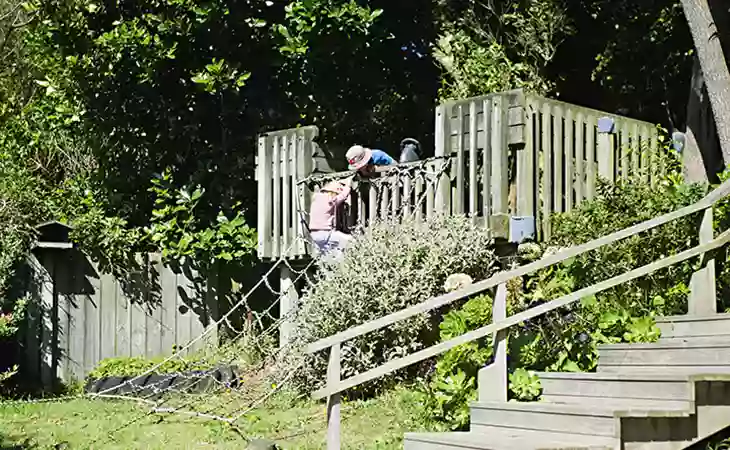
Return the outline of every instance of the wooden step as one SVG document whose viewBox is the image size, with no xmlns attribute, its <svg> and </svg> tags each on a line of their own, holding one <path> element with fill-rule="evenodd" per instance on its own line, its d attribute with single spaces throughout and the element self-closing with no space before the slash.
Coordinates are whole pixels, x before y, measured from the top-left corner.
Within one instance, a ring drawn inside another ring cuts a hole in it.
<svg viewBox="0 0 730 450">
<path fill-rule="evenodd" d="M 720 338 L 716 340 L 701 342 L 660 342 L 648 344 L 613 344 L 599 346 L 599 372 L 647 373 L 662 371 L 666 373 L 677 374 L 730 373 L 730 342 Z"/>
<path fill-rule="evenodd" d="M 684 417 L 689 415 L 693 412 L 684 408 L 680 409 L 656 408 L 649 407 L 627 411 L 623 411 L 601 405 L 589 405 L 559 404 L 544 402 L 477 402 L 472 405 L 471 412 L 471 430 L 476 431 L 480 425 L 498 426 L 507 428 L 535 430 L 548 432 L 607 437 L 612 438 L 618 437 L 619 429 L 619 419 L 623 417 L 641 418 L 652 417 Z M 576 429 L 576 423 L 581 423 L 580 427 Z"/>
<path fill-rule="evenodd" d="M 542 397 L 543 401 L 554 403 L 601 405 L 605 407 L 620 410 L 639 408 L 646 406 L 654 408 L 682 409 L 693 410 L 693 386 L 688 375 L 667 375 L 662 373 L 650 374 L 594 373 L 538 373 L 543 391 Z"/>
<path fill-rule="evenodd" d="M 657 318 L 656 322 L 662 333 L 661 338 L 662 340 L 674 338 L 702 337 L 711 336 L 721 336 L 730 339 L 730 314 L 717 314 L 708 316 L 673 316 Z"/>
<path fill-rule="evenodd" d="M 529 433 L 505 429 L 497 429 L 489 432 L 412 433 L 406 433 L 404 441 L 404 450 L 437 450 L 482 449 L 547 450 L 614 450 L 618 445 L 618 440 L 608 442 L 609 445 L 601 444 L 602 440 L 598 438 L 593 442 L 589 439 L 575 439 L 570 435 L 543 433 Z"/>
</svg>

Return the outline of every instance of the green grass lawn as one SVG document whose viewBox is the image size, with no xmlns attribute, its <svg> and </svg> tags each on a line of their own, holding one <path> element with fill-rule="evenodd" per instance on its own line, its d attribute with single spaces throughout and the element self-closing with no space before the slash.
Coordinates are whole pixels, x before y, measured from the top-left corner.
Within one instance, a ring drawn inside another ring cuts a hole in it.
<svg viewBox="0 0 730 450">
<path fill-rule="evenodd" d="M 324 404 L 306 400 L 297 401 L 285 394 L 277 394 L 262 407 L 252 411 L 236 423 L 239 433 L 223 422 L 179 415 L 147 415 L 149 409 L 132 402 L 112 400 L 80 399 L 58 402 L 15 405 L 11 404 L 0 404 L 0 449 L 15 448 L 44 449 L 59 448 L 82 449 L 232 449 L 246 449 L 248 438 L 263 438 L 276 441 L 282 449 L 323 449 L 326 424 Z M 400 389 L 371 400 L 346 403 L 342 406 L 343 448 L 362 449 L 401 449 L 403 432 L 423 429 L 416 414 L 420 409 L 413 394 L 406 390 Z M 222 396 L 204 400 L 216 410 L 215 402 L 227 403 Z M 137 421 L 129 426 L 122 426 L 133 420 Z"/>
</svg>

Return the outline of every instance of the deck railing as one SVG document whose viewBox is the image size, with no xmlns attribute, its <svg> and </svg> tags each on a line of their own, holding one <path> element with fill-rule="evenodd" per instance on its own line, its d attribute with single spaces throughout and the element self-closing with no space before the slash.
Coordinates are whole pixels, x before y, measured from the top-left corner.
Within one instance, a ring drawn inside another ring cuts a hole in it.
<svg viewBox="0 0 730 450">
<path fill-rule="evenodd" d="M 550 234 L 550 215 L 556 212 L 569 212 L 584 200 L 595 197 L 597 176 L 613 182 L 619 179 L 638 179 L 655 182 L 662 177 L 666 168 L 655 163 L 665 161 L 659 157 L 659 135 L 657 127 L 649 123 L 549 99 L 534 95 L 526 95 L 525 147 L 517 154 L 517 214 L 533 214 L 540 226 L 540 237 L 547 240 Z"/>
<path fill-rule="evenodd" d="M 656 163 L 660 149 L 658 129 L 649 123 L 548 99 L 517 90 L 445 103 L 435 109 L 435 158 L 412 165 L 400 166 L 372 180 L 363 181 L 352 200 L 350 222 L 364 225 L 387 214 L 405 214 L 410 209 L 421 218 L 436 213 L 469 215 L 502 236 L 508 237 L 509 216 L 534 217 L 537 240 L 549 238 L 551 213 L 569 211 L 585 199 L 594 198 L 597 176 L 612 180 L 638 178 L 655 182 L 665 169 Z M 260 136 L 257 156 L 259 257 L 265 260 L 304 258 L 309 254 L 302 218 L 308 213 L 310 196 L 321 181 L 321 177 L 310 178 L 314 167 L 314 142 L 318 134 L 316 126 L 267 133 Z"/>
</svg>

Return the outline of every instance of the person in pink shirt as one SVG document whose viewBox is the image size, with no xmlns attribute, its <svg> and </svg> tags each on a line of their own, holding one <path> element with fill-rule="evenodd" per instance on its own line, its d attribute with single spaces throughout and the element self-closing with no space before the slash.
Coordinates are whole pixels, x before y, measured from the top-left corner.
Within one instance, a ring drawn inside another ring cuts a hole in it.
<svg viewBox="0 0 730 450">
<path fill-rule="evenodd" d="M 353 176 L 343 180 L 336 180 L 328 182 L 313 195 L 309 219 L 309 229 L 311 238 L 322 256 L 332 253 L 337 259 L 351 239 L 351 235 L 341 231 L 341 224 L 337 223 L 338 213 L 349 199 Z"/>
</svg>

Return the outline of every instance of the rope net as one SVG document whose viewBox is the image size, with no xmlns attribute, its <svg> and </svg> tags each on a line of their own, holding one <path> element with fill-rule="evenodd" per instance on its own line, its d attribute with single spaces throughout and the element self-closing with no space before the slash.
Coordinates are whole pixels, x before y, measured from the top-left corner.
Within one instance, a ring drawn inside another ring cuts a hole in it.
<svg viewBox="0 0 730 450">
<path fill-rule="evenodd" d="M 277 364 L 281 357 L 305 343 L 290 341 L 279 345 L 279 335 L 282 324 L 296 322 L 296 304 L 283 316 L 279 311 L 283 300 L 293 297 L 291 290 L 304 285 L 304 292 L 313 282 L 319 258 L 314 258 L 295 264 L 281 257 L 247 292 L 241 293 L 228 310 L 211 326 L 160 362 L 137 376 L 124 378 L 112 377 L 92 382 L 94 392 L 31 402 L 61 401 L 80 398 L 129 400 L 141 404 L 139 416 L 120 424 L 108 436 L 106 441 L 89 443 L 95 447 L 114 441 L 114 434 L 152 415 L 158 415 L 161 421 L 172 414 L 219 421 L 234 425 L 281 390 L 287 388 L 288 383 L 300 368 Z M 400 217 L 427 215 L 438 185 L 450 168 L 447 160 L 433 159 L 395 167 L 379 178 L 358 180 L 350 211 L 356 233 L 372 222 L 396 214 Z M 316 175 L 302 182 L 311 188 L 337 178 L 346 178 L 349 174 Z M 283 268 L 291 273 L 291 282 L 283 290 L 270 281 Z M 194 350 L 216 330 L 226 336 L 214 345 L 198 350 Z M 254 309 L 251 300 L 259 295 L 273 295 L 274 300 L 264 308 Z M 292 242 L 290 250 L 303 241 L 310 243 L 306 235 Z M 301 211 L 301 221 L 308 221 L 307 211 Z"/>
</svg>

